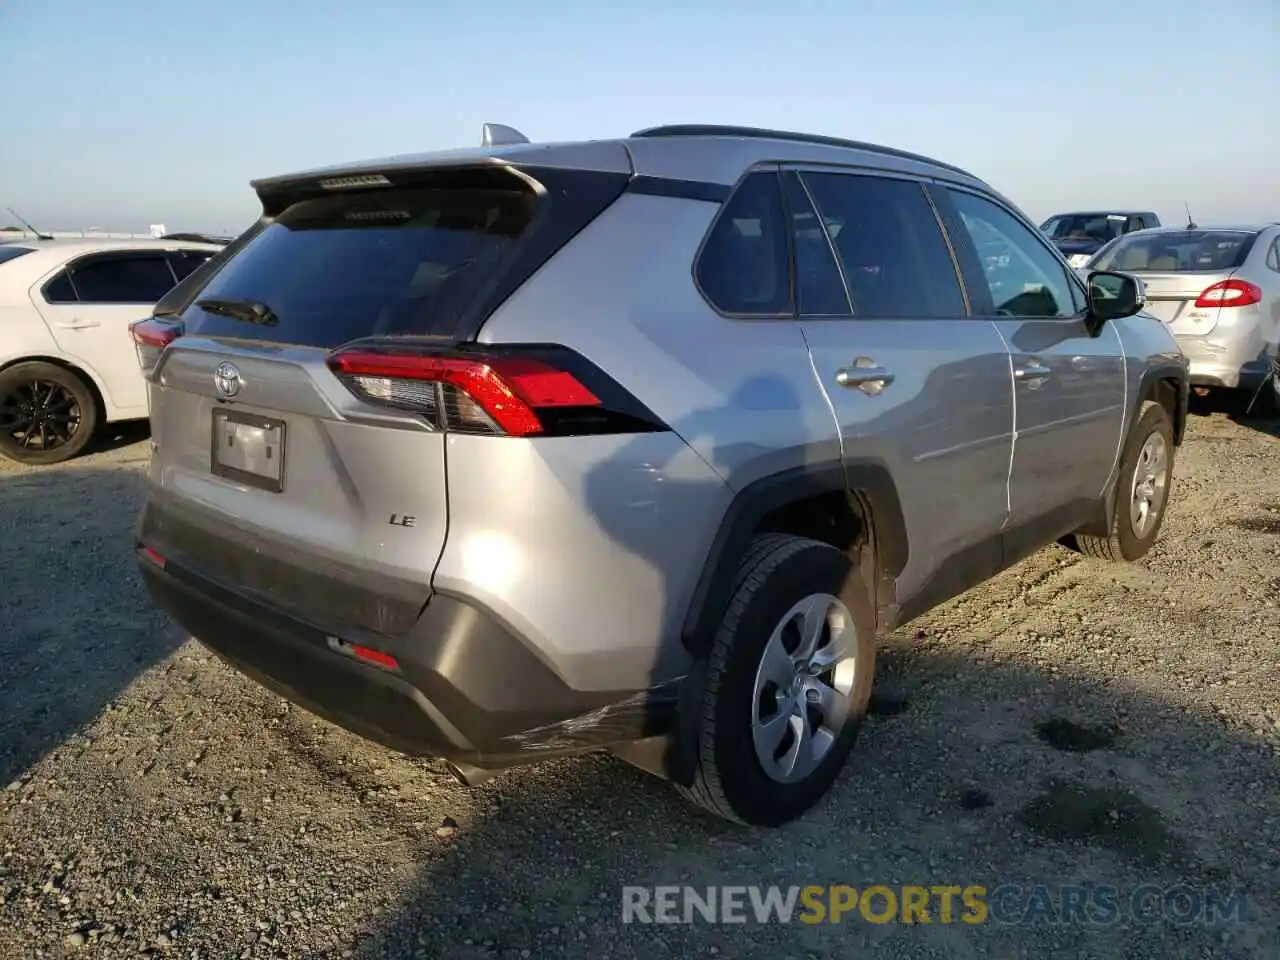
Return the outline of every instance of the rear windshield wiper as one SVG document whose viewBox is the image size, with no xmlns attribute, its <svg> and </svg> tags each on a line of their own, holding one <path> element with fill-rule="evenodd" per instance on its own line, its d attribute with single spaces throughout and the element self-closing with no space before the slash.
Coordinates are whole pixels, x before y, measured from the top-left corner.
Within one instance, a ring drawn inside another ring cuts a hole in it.
<svg viewBox="0 0 1280 960">
<path fill-rule="evenodd" d="M 225 316 L 233 319 L 264 326 L 273 326 L 279 323 L 276 313 L 266 303 L 244 300 L 213 298 L 197 300 L 195 306 L 209 313 Z"/>
</svg>

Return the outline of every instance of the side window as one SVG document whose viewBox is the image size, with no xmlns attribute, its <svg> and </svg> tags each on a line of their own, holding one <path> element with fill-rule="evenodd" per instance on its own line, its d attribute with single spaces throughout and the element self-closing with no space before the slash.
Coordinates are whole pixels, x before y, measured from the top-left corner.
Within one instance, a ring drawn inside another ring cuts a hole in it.
<svg viewBox="0 0 1280 960">
<path fill-rule="evenodd" d="M 795 173 L 783 174 L 783 186 L 787 204 L 791 214 L 798 312 L 803 317 L 850 317 L 852 312 L 844 281 L 834 256 L 829 234 L 838 233 L 841 223 L 829 220 L 825 222 L 819 218 L 802 183 Z"/>
<path fill-rule="evenodd" d="M 1083 300 L 1066 274 L 1066 269 L 1022 222 L 997 204 L 969 192 L 949 190 L 952 201 L 973 243 L 978 249 L 996 315 L 1035 318 L 1054 318 L 1074 316 L 1083 310 Z"/>
<path fill-rule="evenodd" d="M 1144 228 L 1143 218 L 1135 215 L 1128 218 L 1125 228 L 1125 232 L 1131 232 L 1142 229 Z"/>
<path fill-rule="evenodd" d="M 198 250 L 181 250 L 179 251 L 171 251 L 168 255 L 171 266 L 178 281 L 183 280 L 201 265 L 209 259 L 212 253 Z"/>
<path fill-rule="evenodd" d="M 870 318 L 945 318 L 966 316 L 966 307 L 953 260 L 931 205 L 919 182 L 841 173 L 807 173 L 802 176 L 830 233 L 842 269 L 855 315 Z"/>
<path fill-rule="evenodd" d="M 51 304 L 74 303 L 79 301 L 68 272 L 63 270 L 44 286 L 43 293 L 45 300 Z"/>
<path fill-rule="evenodd" d="M 1280 237 L 1277 237 L 1272 243 L 1269 249 L 1266 261 L 1266 265 L 1273 271 L 1280 273 Z"/>
<path fill-rule="evenodd" d="M 787 229 L 778 176 L 770 171 L 750 174 L 738 187 L 721 211 L 703 247 L 695 268 L 695 277 L 704 295 L 712 305 L 725 314 L 759 316 L 793 316 Z"/>
<path fill-rule="evenodd" d="M 105 304 L 135 304 L 154 303 L 175 285 L 176 281 L 167 259 L 162 253 L 142 255 L 133 254 L 96 257 L 76 265 L 72 270 L 75 286 L 81 302 Z"/>
</svg>

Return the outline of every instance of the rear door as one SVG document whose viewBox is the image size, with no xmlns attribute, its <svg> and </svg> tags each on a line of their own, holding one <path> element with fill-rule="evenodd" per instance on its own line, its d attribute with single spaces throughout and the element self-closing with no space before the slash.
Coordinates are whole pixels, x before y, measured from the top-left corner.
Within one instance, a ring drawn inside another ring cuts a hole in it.
<svg viewBox="0 0 1280 960">
<path fill-rule="evenodd" d="M 493 284 L 531 222 L 537 199 L 525 184 L 512 175 L 494 187 L 412 187 L 334 194 L 291 204 L 221 267 L 178 318 L 186 331 L 164 352 L 151 376 L 154 493 L 208 535 L 187 540 L 186 562 L 238 586 L 265 590 L 273 604 L 354 628 L 396 633 L 413 622 L 430 593 L 429 582 L 446 537 L 446 434 L 434 428 L 420 410 L 367 402 L 342 383 L 326 363 L 334 349 L 361 338 L 438 337 L 448 343 L 464 308 Z M 395 389 L 391 381 L 365 376 L 361 385 L 372 396 Z M 257 316 L 225 305 L 260 305 Z M 345 584 L 346 596 L 333 593 L 334 584 Z"/>
<path fill-rule="evenodd" d="M 1126 408 L 1126 381 L 1123 352 L 1117 330 L 1109 324 L 1093 337 L 1085 324 L 1085 288 L 1029 223 L 993 198 L 954 186 L 936 192 L 965 274 L 975 313 L 991 317 L 1012 354 L 1016 415 L 1006 559 L 1014 559 L 1075 529 L 1097 507 L 1117 458 Z M 975 249 L 993 243 L 1000 245 L 1008 255 L 996 263 L 979 261 Z"/>
<path fill-rule="evenodd" d="M 907 529 L 911 552 L 899 583 L 899 598 L 940 600 L 991 574 L 1000 563 L 1000 534 L 1008 512 L 1008 480 L 1014 417 L 1009 355 L 991 320 L 971 315 L 945 237 L 922 181 L 886 175 L 805 169 L 785 173 L 785 192 L 796 220 L 795 256 L 802 325 L 812 351 L 816 373 L 830 398 L 843 435 L 846 463 L 873 462 L 887 464 L 895 481 Z"/>
<path fill-rule="evenodd" d="M 30 297 L 62 351 L 99 373 L 119 418 L 146 417 L 146 384 L 139 373 L 136 356 L 129 334 L 129 324 L 146 316 L 155 302 L 174 286 L 177 280 L 164 250 L 118 250 L 79 257 L 57 273 L 32 287 Z"/>
</svg>

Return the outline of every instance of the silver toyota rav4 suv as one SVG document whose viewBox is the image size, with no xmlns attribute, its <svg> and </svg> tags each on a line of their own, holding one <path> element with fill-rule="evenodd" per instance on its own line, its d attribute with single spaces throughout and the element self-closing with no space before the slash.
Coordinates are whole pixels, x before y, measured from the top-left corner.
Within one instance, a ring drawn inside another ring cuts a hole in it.
<svg viewBox="0 0 1280 960">
<path fill-rule="evenodd" d="M 1187 363 L 1166 328 L 1142 311 L 1141 285 L 1122 273 L 1081 280 L 1027 218 L 981 180 L 944 162 L 869 144 L 775 131 L 709 126 L 663 126 L 620 139 L 544 145 L 491 125 L 480 149 L 378 160 L 255 181 L 263 217 L 132 328 L 149 389 L 154 439 L 147 499 L 138 525 L 139 565 L 153 599 L 202 643 L 271 690 L 365 737 L 410 754 L 443 756 L 463 783 L 543 758 L 605 748 L 672 781 L 693 801 L 737 822 L 775 826 L 804 814 L 837 780 L 869 705 L 877 633 L 890 630 L 1056 540 L 1114 561 L 1141 558 L 1160 530 L 1189 394 Z"/>
</svg>

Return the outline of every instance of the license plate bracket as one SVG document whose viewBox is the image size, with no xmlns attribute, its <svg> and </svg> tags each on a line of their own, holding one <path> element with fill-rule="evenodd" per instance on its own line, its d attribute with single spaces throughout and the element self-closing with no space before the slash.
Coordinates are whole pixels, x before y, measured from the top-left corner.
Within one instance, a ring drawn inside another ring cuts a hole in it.
<svg viewBox="0 0 1280 960">
<path fill-rule="evenodd" d="M 273 493 L 283 492 L 286 424 L 280 420 L 235 410 L 216 409 L 212 411 L 211 432 L 211 471 L 214 475 L 242 484 Z"/>
</svg>

